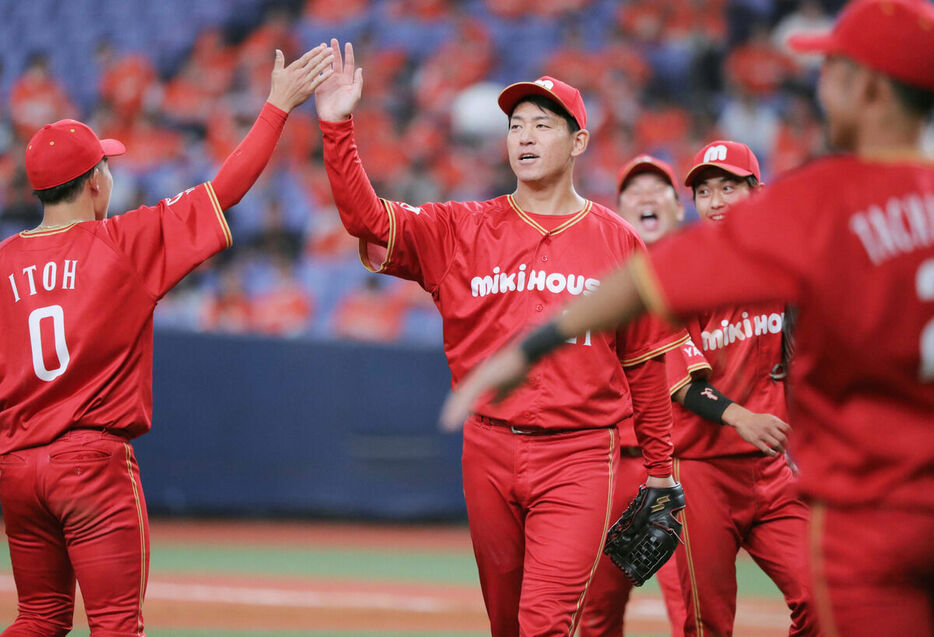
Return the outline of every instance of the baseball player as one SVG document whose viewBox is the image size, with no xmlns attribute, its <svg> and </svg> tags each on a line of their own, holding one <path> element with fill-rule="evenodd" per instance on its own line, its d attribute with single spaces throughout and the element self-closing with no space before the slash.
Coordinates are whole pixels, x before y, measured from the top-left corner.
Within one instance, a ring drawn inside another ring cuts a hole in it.
<svg viewBox="0 0 934 637">
<path fill-rule="evenodd" d="M 511 85 L 500 94 L 499 105 L 508 116 L 507 152 L 518 183 L 515 193 L 482 202 L 410 205 L 377 198 L 356 153 L 352 113 L 362 94 L 362 70 L 355 67 L 352 46 L 346 43 L 343 61 L 334 39 L 335 74 L 315 91 L 326 166 L 341 219 L 350 233 L 359 238 L 362 262 L 371 270 L 415 280 L 431 294 L 444 319 L 444 343 L 454 385 L 489 354 L 546 317 L 565 300 L 598 290 L 602 273 L 643 245 L 635 232 L 613 212 L 580 197 L 573 188 L 573 162 L 587 147 L 586 114 L 580 92 L 552 77 Z M 483 402 L 464 425 L 463 480 L 470 529 L 492 636 L 574 634 L 586 590 L 600 555 L 606 530 L 619 512 L 613 509 L 613 485 L 619 454 L 618 427 L 634 416 L 637 437 L 644 454 L 648 485 L 675 487 L 670 475 L 670 401 L 666 393 L 662 353 L 677 346 L 687 337 L 646 322 L 621 332 L 583 335 L 551 363 L 541 367 L 529 386 L 504 403 Z"/>
<path fill-rule="evenodd" d="M 677 228 L 684 218 L 684 209 L 679 196 L 673 170 L 666 162 L 649 155 L 639 155 L 622 166 L 617 178 L 617 213 L 634 227 L 648 246 Z M 633 583 L 605 555 L 600 561 L 589 588 L 579 632 L 580 637 L 618 637 L 624 634 L 624 616 Z M 645 472 L 641 460 L 641 451 L 632 428 L 620 428 L 621 455 L 615 490 L 616 507 L 622 509 L 645 480 Z M 685 613 L 676 564 L 672 558 L 657 572 L 656 577 L 662 593 L 674 637 L 682 636 Z M 709 364 L 701 357 L 696 357 L 689 377 L 676 379 L 669 387 L 670 395 L 686 385 L 692 377 L 705 377 L 709 372 Z M 696 349 L 692 341 L 688 341 L 679 348 L 692 354 Z"/>
<path fill-rule="evenodd" d="M 99 139 L 89 127 L 73 119 L 45 125 L 30 139 L 25 152 L 25 169 L 45 212 L 41 225 L 0 242 L 0 264 L 5 286 L 0 298 L 0 478 L 0 498 L 18 596 L 18 616 L 3 636 L 66 635 L 72 627 L 76 579 L 80 585 L 92 635 L 143 636 L 142 606 L 148 577 L 149 533 L 144 497 L 130 440 L 151 429 L 152 315 L 157 301 L 200 262 L 232 244 L 223 211 L 239 201 L 268 162 L 290 110 L 304 102 L 329 74 L 330 51 L 322 45 L 285 67 L 282 53 L 277 51 L 269 97 L 251 131 L 219 170 L 216 178 L 158 203 L 107 219 L 113 181 L 106 159 L 126 152 L 119 140 Z"/>
<path fill-rule="evenodd" d="M 791 635 L 817 635 L 816 622 L 808 586 L 805 547 L 807 508 L 796 496 L 794 475 L 782 453 L 789 428 L 784 382 L 773 378 L 772 370 L 782 363 L 784 303 L 771 302 L 722 307 L 683 319 L 701 358 L 711 366 L 710 377 L 685 382 L 675 392 L 675 473 L 690 485 L 689 505 L 682 519 L 684 545 L 675 553 L 686 611 L 685 635 L 732 635 L 736 601 L 735 559 L 740 547 L 744 548 L 779 587 L 791 611 Z M 700 149 L 684 182 L 693 192 L 695 206 L 702 221 L 716 224 L 725 221 L 732 207 L 748 198 L 762 186 L 758 160 L 747 145 L 730 141 L 715 141 Z M 681 350 L 666 357 L 669 380 L 689 378 L 694 361 Z"/>
<path fill-rule="evenodd" d="M 782 298 L 798 306 L 796 358 L 791 370 L 793 435 L 792 446 L 800 471 L 799 488 L 809 503 L 808 554 L 814 598 L 822 634 L 836 637 L 934 635 L 934 430 L 931 426 L 934 409 L 934 165 L 921 155 L 923 127 L 934 109 L 934 5 L 917 0 L 856 0 L 845 8 L 828 34 L 794 37 L 789 43 L 797 50 L 824 53 L 817 94 L 826 115 L 828 141 L 838 152 L 793 172 L 733 210 L 723 224 L 707 224 L 670 239 L 605 279 L 596 293 L 571 305 L 566 313 L 478 368 L 446 405 L 443 419 L 452 422 L 487 388 L 514 386 L 534 361 L 572 336 L 627 322 L 647 308 L 666 316 L 686 316 L 728 303 L 758 303 Z"/>
</svg>

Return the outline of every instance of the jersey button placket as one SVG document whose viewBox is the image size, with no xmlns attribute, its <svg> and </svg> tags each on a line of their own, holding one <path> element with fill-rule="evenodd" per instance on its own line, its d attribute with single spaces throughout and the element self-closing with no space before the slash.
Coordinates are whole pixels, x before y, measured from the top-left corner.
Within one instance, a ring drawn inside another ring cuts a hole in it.
<svg viewBox="0 0 934 637">
<path fill-rule="evenodd" d="M 549 246 L 551 242 L 551 234 L 547 234 L 542 237 L 540 244 L 540 248 L 544 246 Z M 535 312 L 544 312 L 544 303 L 537 303 L 535 307 Z M 546 254 L 542 254 L 540 259 L 542 263 L 547 263 L 549 260 L 549 256 Z"/>
</svg>

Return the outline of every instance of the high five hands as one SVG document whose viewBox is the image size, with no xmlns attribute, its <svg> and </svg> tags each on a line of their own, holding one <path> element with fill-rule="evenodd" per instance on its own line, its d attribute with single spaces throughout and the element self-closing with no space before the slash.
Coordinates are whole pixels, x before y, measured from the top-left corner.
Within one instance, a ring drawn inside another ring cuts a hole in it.
<svg viewBox="0 0 934 637">
<path fill-rule="evenodd" d="M 287 66 L 285 64 L 284 55 L 281 50 L 276 49 L 274 66 L 271 76 L 271 87 L 268 102 L 287 113 L 303 103 L 313 94 L 320 84 L 328 79 L 332 73 L 332 50 L 322 44 L 310 50 Z"/>
<path fill-rule="evenodd" d="M 349 118 L 361 97 L 363 84 L 362 69 L 355 66 L 353 45 L 348 41 L 344 46 L 344 54 L 342 59 L 339 43 L 337 39 L 331 39 L 330 50 L 332 54 L 332 73 L 315 89 L 315 102 L 319 119 L 326 121 L 343 121 Z"/>
</svg>

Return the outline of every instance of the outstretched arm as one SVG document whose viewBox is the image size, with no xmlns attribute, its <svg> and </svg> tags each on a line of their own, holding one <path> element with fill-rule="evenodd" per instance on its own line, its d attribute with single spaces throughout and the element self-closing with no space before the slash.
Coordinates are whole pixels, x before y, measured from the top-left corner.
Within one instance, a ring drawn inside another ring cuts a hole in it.
<svg viewBox="0 0 934 637">
<path fill-rule="evenodd" d="M 328 47 L 320 45 L 285 67 L 283 53 L 277 49 L 272 73 L 270 94 L 254 125 L 244 139 L 225 161 L 212 182 L 220 207 L 225 210 L 236 204 L 252 186 L 267 164 L 278 141 L 289 113 L 308 99 L 322 82 L 326 81 L 331 74 L 332 53 Z"/>
<path fill-rule="evenodd" d="M 386 247 L 389 243 L 391 228 L 387 210 L 376 194 L 364 170 L 355 144 L 353 123 L 351 116 L 362 95 L 362 68 L 356 68 L 353 46 L 350 42 L 345 43 L 342 57 L 339 42 L 332 38 L 330 47 L 333 57 L 333 73 L 315 90 L 315 101 L 323 137 L 325 166 L 336 205 L 343 225 L 351 235 L 367 242 Z"/>
</svg>

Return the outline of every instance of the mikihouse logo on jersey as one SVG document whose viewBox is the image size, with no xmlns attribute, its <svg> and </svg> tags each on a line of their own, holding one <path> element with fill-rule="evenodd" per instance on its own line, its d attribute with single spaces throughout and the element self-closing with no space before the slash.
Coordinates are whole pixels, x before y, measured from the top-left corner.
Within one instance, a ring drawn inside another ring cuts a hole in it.
<svg viewBox="0 0 934 637">
<path fill-rule="evenodd" d="M 707 351 L 713 351 L 753 337 L 768 334 L 777 334 L 781 332 L 784 320 L 784 312 L 749 316 L 748 312 L 742 312 L 742 320 L 732 324 L 728 319 L 722 319 L 720 328 L 702 332 L 702 350 Z"/>
<path fill-rule="evenodd" d="M 512 292 L 537 291 L 547 291 L 558 295 L 566 291 L 573 295 L 588 294 L 599 288 L 600 280 L 583 275 L 552 272 L 541 270 L 528 269 L 527 265 L 523 264 L 518 267 L 518 271 L 510 273 L 502 272 L 500 267 L 494 267 L 491 275 L 475 276 L 470 280 L 471 292 L 473 297 L 484 297 L 488 295 Z"/>
</svg>

